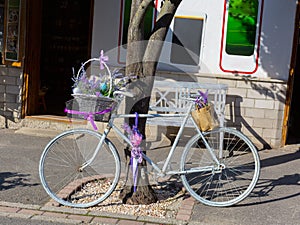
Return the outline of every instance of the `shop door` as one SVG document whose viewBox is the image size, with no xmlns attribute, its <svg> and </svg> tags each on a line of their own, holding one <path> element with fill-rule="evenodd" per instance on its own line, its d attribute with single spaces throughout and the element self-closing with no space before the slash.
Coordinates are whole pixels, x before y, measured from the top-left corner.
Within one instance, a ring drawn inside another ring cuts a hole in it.
<svg viewBox="0 0 300 225">
<path fill-rule="evenodd" d="M 298 36 L 297 50 L 296 57 L 296 62 L 294 72 L 294 79 L 292 96 L 291 105 L 288 124 L 288 128 L 287 139 L 286 144 L 293 144 L 300 143 L 300 130 L 299 132 L 300 124 L 300 106 L 299 102 L 300 98 L 300 40 L 300 36 Z"/>
<path fill-rule="evenodd" d="M 92 0 L 43 0 L 42 33 L 41 61 L 40 78 L 40 91 L 39 114 L 64 115 L 65 100 L 66 101 L 71 98 L 72 83 L 72 67 L 76 71 L 80 65 L 90 57 L 91 43 L 92 9 L 93 5 Z"/>
</svg>

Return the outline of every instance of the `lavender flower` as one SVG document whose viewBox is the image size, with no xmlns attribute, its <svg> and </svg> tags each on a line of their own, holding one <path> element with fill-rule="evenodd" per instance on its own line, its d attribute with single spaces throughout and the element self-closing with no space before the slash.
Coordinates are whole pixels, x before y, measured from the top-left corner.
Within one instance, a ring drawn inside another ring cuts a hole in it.
<svg viewBox="0 0 300 225">
<path fill-rule="evenodd" d="M 74 68 L 72 68 L 73 72 L 73 76 L 72 79 L 74 83 L 73 88 L 73 93 L 80 94 L 84 94 L 100 96 L 107 96 L 112 97 L 112 93 L 116 90 L 119 90 L 127 85 L 130 78 L 122 74 L 119 69 L 115 69 L 112 73 L 112 81 L 113 79 L 112 87 L 110 80 L 108 76 L 104 71 L 107 60 L 108 62 L 108 57 L 104 55 L 103 49 L 101 50 L 99 59 L 100 67 L 99 65 L 100 71 L 97 75 L 88 75 L 83 65 L 81 66 L 80 70 L 80 74 L 77 76 L 75 73 Z"/>
<path fill-rule="evenodd" d="M 198 91 L 199 95 L 199 97 L 198 95 L 195 101 L 196 105 L 198 108 L 202 108 L 208 105 L 208 91 L 207 89 L 205 93 L 201 91 Z"/>
</svg>

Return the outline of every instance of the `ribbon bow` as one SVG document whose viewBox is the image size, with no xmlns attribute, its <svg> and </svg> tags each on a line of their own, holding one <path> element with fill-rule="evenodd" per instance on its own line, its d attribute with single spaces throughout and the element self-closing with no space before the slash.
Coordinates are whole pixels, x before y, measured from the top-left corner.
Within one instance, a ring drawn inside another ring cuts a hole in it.
<svg viewBox="0 0 300 225">
<path fill-rule="evenodd" d="M 83 115 L 84 117 L 84 119 L 88 120 L 91 124 L 92 125 L 94 130 L 98 130 L 98 129 L 95 123 L 94 119 L 94 115 L 99 115 L 107 113 L 111 111 L 112 109 L 113 108 L 109 108 L 102 111 L 96 112 L 85 112 L 72 110 L 66 109 L 65 108 L 64 112 L 70 114 Z"/>
<path fill-rule="evenodd" d="M 100 53 L 100 59 L 99 57 L 100 63 L 100 69 L 103 70 L 104 68 L 104 64 L 109 60 L 108 56 L 104 56 L 104 52 L 102 49 Z"/>
<path fill-rule="evenodd" d="M 132 129 L 132 132 L 130 136 L 130 140 L 133 147 L 132 146 L 131 155 L 131 163 L 133 175 L 134 188 L 134 192 L 136 192 L 137 183 L 138 173 L 138 164 L 141 163 L 142 163 L 143 158 L 142 153 L 142 149 L 138 146 L 141 144 L 142 140 L 142 136 L 138 130 L 138 113 L 135 113 L 136 117 L 135 118 L 135 124 Z"/>
</svg>

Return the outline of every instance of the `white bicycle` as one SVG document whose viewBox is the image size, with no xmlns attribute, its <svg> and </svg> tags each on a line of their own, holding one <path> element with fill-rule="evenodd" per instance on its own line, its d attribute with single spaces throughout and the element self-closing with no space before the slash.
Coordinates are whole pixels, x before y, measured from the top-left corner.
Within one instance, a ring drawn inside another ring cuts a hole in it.
<svg viewBox="0 0 300 225">
<path fill-rule="evenodd" d="M 256 148 L 248 138 L 236 129 L 221 127 L 202 133 L 192 118 L 190 113 L 195 105 L 191 103 L 185 114 L 140 114 L 139 117 L 155 118 L 172 117 L 182 117 L 182 122 L 175 140 L 161 169 L 147 155 L 143 154 L 143 158 L 153 167 L 158 176 L 175 175 L 180 175 L 183 185 L 193 198 L 207 205 L 214 206 L 231 206 L 245 199 L 251 192 L 258 181 L 260 170 L 260 160 Z M 117 149 L 107 136 L 112 128 L 118 136 L 131 146 L 130 140 L 114 123 L 115 118 L 123 118 L 136 117 L 131 114 L 117 114 L 118 108 L 126 93 L 119 92 L 116 97 L 117 105 L 110 118 L 107 126 L 103 133 L 87 129 L 74 129 L 63 132 L 48 143 L 42 154 L 39 165 L 39 173 L 42 185 L 48 194 L 60 204 L 72 207 L 91 207 L 105 200 L 114 190 L 120 178 L 121 164 Z M 181 135 L 189 119 L 193 121 L 197 133 L 186 144 L 180 160 L 180 169 L 174 171 L 168 166 L 175 151 Z M 92 187 L 102 187 L 97 189 Z"/>
</svg>

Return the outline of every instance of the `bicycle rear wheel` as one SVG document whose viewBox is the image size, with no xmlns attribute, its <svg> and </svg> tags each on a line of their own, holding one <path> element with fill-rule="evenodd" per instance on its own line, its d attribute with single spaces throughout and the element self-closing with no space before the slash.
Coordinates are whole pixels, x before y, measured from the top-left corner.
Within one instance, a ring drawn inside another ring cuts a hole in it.
<svg viewBox="0 0 300 225">
<path fill-rule="evenodd" d="M 189 193 L 196 199 L 204 204 L 211 206 L 231 206 L 241 201 L 249 195 L 255 186 L 259 177 L 260 165 L 259 156 L 255 147 L 249 139 L 240 132 L 231 128 L 218 128 L 218 129 L 204 133 L 203 136 L 212 149 L 213 153 L 220 163 L 219 167 L 212 157 L 209 151 L 205 146 L 204 142 L 200 134 L 196 135 L 187 143 L 181 159 L 180 167 L 182 171 L 187 171 L 189 172 L 181 176 L 182 182 Z"/>
<path fill-rule="evenodd" d="M 97 204 L 103 201 L 112 193 L 116 186 L 120 175 L 120 160 L 119 155 L 114 146 L 108 139 L 104 140 L 103 144 L 99 146 L 102 135 L 94 131 L 86 129 L 76 129 L 64 132 L 49 142 L 42 154 L 39 165 L 39 173 L 42 185 L 51 198 L 63 205 L 74 207 L 89 207 Z M 100 147 L 92 162 L 86 163 L 94 156 L 95 150 Z M 88 165 L 83 167 L 84 163 Z"/>
</svg>

